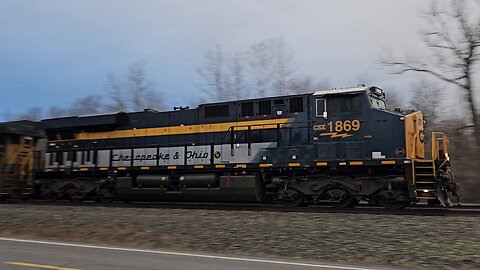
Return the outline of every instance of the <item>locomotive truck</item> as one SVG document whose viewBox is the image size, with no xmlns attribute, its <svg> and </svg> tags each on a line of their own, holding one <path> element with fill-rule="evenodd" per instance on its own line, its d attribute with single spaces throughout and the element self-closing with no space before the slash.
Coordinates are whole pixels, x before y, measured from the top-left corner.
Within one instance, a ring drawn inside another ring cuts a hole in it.
<svg viewBox="0 0 480 270">
<path fill-rule="evenodd" d="M 360 85 L 356 87 L 317 91 L 313 93 L 202 104 L 193 109 L 185 108 L 162 112 L 149 109 L 139 112 L 121 112 L 98 115 L 65 117 L 36 121 L 21 121 L 0 123 L 0 198 L 32 198 L 48 200 L 68 199 L 78 202 L 83 200 L 112 201 L 275 202 L 291 206 L 314 204 L 326 204 L 338 207 L 352 207 L 360 200 L 390 208 L 403 208 L 420 200 L 450 206 L 449 193 L 456 195 L 457 184 L 453 180 L 448 152 L 448 137 L 442 132 L 433 132 L 430 137 L 431 156 L 425 157 L 426 137 L 422 113 L 417 111 L 407 114 L 388 111 L 384 92 L 380 87 Z"/>
</svg>

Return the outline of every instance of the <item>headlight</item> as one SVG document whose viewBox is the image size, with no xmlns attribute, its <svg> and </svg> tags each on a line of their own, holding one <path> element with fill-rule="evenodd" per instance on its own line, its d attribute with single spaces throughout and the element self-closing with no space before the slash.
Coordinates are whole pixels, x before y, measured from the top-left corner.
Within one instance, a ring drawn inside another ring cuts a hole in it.
<svg viewBox="0 0 480 270">
<path fill-rule="evenodd" d="M 445 153 L 445 158 L 448 162 L 449 161 L 449 157 L 448 153 Z"/>
</svg>

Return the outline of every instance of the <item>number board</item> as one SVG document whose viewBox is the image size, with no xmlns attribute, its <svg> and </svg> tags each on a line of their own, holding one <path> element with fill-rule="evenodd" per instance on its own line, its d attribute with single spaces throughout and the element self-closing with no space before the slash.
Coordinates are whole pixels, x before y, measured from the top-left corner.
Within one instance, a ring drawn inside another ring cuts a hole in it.
<svg viewBox="0 0 480 270">
<path fill-rule="evenodd" d="M 360 130 L 361 124 L 360 120 L 355 119 L 353 120 L 344 120 L 330 121 L 325 124 L 314 125 L 313 128 L 314 131 L 327 131 L 320 134 L 320 136 L 330 136 L 330 138 L 346 138 L 355 135 L 348 132 L 356 132 Z"/>
</svg>

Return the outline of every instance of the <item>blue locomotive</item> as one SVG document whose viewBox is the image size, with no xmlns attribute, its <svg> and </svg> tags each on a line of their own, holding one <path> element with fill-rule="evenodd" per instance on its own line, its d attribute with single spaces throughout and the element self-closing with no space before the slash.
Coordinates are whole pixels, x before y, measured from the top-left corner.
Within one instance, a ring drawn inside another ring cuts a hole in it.
<svg viewBox="0 0 480 270">
<path fill-rule="evenodd" d="M 457 186 L 449 168 L 448 137 L 439 131 L 431 134 L 432 156 L 427 158 L 425 154 L 426 136 L 421 112 L 406 114 L 388 111 L 384 91 L 380 88 L 360 85 L 356 87 L 318 91 L 313 93 L 203 104 L 194 109 L 185 108 L 164 112 L 147 110 L 140 112 L 68 117 L 42 120 L 38 122 L 19 121 L 0 124 L 0 197 L 36 196 L 48 200 L 67 198 L 74 201 L 95 199 L 106 203 L 114 200 L 131 201 L 176 201 L 277 202 L 292 206 L 312 204 L 327 204 L 339 207 L 352 207 L 360 200 L 391 208 L 401 208 L 421 200 L 450 206 L 448 191 L 455 195 Z"/>
</svg>

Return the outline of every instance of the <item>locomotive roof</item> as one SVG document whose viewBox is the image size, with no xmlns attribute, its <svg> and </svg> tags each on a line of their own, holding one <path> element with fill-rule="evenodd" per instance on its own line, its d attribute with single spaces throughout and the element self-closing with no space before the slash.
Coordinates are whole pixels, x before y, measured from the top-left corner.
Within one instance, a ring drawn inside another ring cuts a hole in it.
<svg viewBox="0 0 480 270">
<path fill-rule="evenodd" d="M 197 108 L 177 111 L 172 111 L 168 110 L 160 112 L 148 109 L 140 112 L 123 112 L 107 113 L 88 115 L 61 117 L 41 120 L 38 125 L 47 130 L 52 129 L 90 129 L 94 130 L 101 129 L 112 129 L 127 124 L 130 117 L 144 117 L 145 113 L 157 113 L 162 114 L 181 113 L 189 111 L 199 110 L 201 107 L 219 104 L 224 104 L 241 101 L 249 101 L 269 99 L 274 99 L 309 95 L 320 96 L 332 94 L 340 94 L 359 93 L 365 91 L 370 88 L 362 84 L 355 87 L 321 90 L 311 93 L 288 95 L 257 98 L 246 99 L 234 101 L 226 101 L 220 102 L 199 104 Z"/>
<path fill-rule="evenodd" d="M 359 86 L 357 87 L 347 88 L 333 89 L 321 90 L 317 91 L 312 95 L 317 96 L 321 96 L 329 94 L 340 94 L 351 93 L 362 92 L 368 89 L 368 87 L 366 86 Z"/>
<path fill-rule="evenodd" d="M 75 116 L 62 117 L 58 118 L 45 119 L 40 121 L 40 126 L 45 129 L 51 129 L 74 128 L 82 128 L 96 126 L 100 127 L 119 126 L 128 121 L 125 113 L 121 112 L 116 113 L 111 113 L 91 115 Z"/>
<path fill-rule="evenodd" d="M 36 122 L 25 120 L 22 120 L 18 121 L 6 122 L 0 123 L 0 134 L 4 134 L 21 135 L 30 136 L 36 138 L 40 138 L 44 137 L 44 135 L 43 130 L 39 128 Z"/>
</svg>

